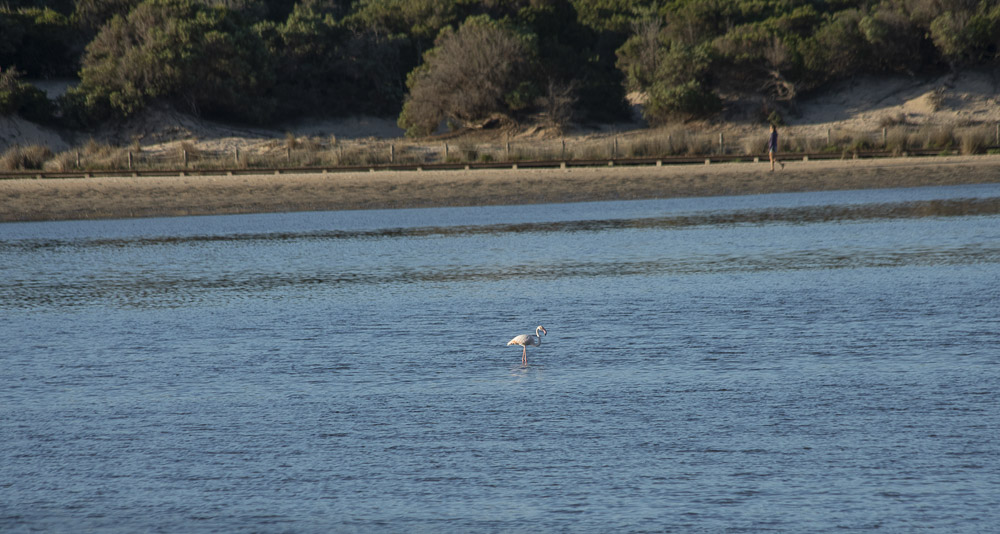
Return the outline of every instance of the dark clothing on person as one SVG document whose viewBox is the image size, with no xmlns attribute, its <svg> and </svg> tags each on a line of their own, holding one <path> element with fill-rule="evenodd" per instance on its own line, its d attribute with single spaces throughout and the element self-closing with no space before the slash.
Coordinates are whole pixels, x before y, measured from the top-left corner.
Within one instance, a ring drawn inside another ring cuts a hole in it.
<svg viewBox="0 0 1000 534">
<path fill-rule="evenodd" d="M 778 131 L 774 130 L 770 132 L 768 147 L 769 152 L 776 152 L 778 143 Z"/>
</svg>

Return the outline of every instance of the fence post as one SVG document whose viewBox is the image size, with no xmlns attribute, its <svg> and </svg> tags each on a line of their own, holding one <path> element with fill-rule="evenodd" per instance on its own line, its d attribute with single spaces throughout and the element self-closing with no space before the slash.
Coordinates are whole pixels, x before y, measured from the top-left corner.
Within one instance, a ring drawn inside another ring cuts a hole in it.
<svg viewBox="0 0 1000 534">
<path fill-rule="evenodd" d="M 618 139 L 617 135 L 614 139 L 613 149 L 612 154 L 612 159 L 616 159 L 618 156 Z"/>
<path fill-rule="evenodd" d="M 81 166 L 81 156 L 79 151 L 76 151 L 76 167 L 78 170 Z"/>
<path fill-rule="evenodd" d="M 565 160 L 566 156 L 566 142 L 564 137 L 561 142 L 561 159 Z"/>
<path fill-rule="evenodd" d="M 827 146 L 832 146 L 832 143 L 831 130 L 829 127 L 827 130 Z"/>
<path fill-rule="evenodd" d="M 234 147 L 234 165 L 238 168 L 240 164 L 239 155 L 239 150 L 237 146 L 235 149 Z"/>
<path fill-rule="evenodd" d="M 188 168 L 188 152 L 185 147 L 182 151 L 183 164 L 184 168 Z"/>
<path fill-rule="evenodd" d="M 445 162 L 447 162 L 449 154 L 449 147 L 448 143 L 444 143 L 444 156 Z"/>
<path fill-rule="evenodd" d="M 1000 123 L 997 123 L 996 128 L 996 133 L 995 140 L 996 140 L 995 144 L 1000 147 Z"/>
<path fill-rule="evenodd" d="M 290 164 L 291 158 L 291 148 L 290 146 L 286 146 L 286 163 Z"/>
<path fill-rule="evenodd" d="M 128 168 L 129 170 L 133 170 L 133 152 L 129 150 L 128 155 Z"/>
<path fill-rule="evenodd" d="M 395 153 L 395 148 L 394 144 L 390 144 L 389 161 L 390 163 L 394 163 Z"/>
<path fill-rule="evenodd" d="M 725 151 L 724 134 L 720 132 L 719 137 L 720 155 L 724 155 Z"/>
<path fill-rule="evenodd" d="M 506 143 L 506 157 L 509 161 L 510 160 L 511 148 L 509 141 L 507 142 Z"/>
<path fill-rule="evenodd" d="M 887 128 L 883 126 L 882 131 L 882 144 L 883 148 L 885 148 L 887 144 Z"/>
</svg>

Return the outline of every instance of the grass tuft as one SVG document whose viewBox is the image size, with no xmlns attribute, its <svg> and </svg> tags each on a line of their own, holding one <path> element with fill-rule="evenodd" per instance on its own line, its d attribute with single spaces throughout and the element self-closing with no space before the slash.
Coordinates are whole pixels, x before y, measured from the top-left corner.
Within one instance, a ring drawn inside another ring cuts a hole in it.
<svg viewBox="0 0 1000 534">
<path fill-rule="evenodd" d="M 37 145 L 22 146 L 16 145 L 5 152 L 0 158 L 0 168 L 10 171 L 19 170 L 41 170 L 47 161 L 53 157 L 53 153 L 47 146 Z"/>
</svg>

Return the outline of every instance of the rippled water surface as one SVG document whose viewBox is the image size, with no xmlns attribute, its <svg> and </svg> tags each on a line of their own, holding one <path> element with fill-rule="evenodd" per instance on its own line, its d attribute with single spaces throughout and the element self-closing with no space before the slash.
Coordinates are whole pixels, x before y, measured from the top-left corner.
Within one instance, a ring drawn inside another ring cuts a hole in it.
<svg viewBox="0 0 1000 534">
<path fill-rule="evenodd" d="M 0 225 L 0 531 L 200 532 L 468 531 L 890 531 L 995 532 L 1000 521 L 1000 186 L 965 187 L 514 207 L 349 212 Z M 504 343 L 540 324 L 550 332 L 522 367 L 520 350 Z"/>
</svg>

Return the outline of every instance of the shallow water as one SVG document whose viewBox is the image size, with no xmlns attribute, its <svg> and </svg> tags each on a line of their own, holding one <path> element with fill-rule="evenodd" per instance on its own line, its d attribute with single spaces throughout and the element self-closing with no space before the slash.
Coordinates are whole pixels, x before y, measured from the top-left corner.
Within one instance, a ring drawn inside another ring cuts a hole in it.
<svg viewBox="0 0 1000 534">
<path fill-rule="evenodd" d="M 346 212 L 0 225 L 0 531 L 201 532 L 449 531 L 737 531 L 920 530 L 984 532 L 1000 524 L 1000 336 L 997 325 L 1000 267 L 1000 186 L 977 186 L 513 207 Z M 504 343 L 540 324 L 550 333 L 521 366 L 520 350 Z"/>
</svg>

